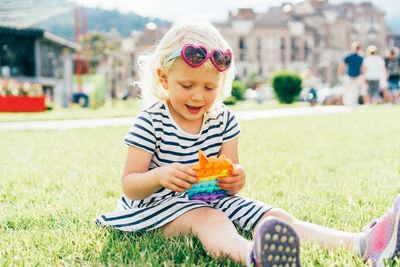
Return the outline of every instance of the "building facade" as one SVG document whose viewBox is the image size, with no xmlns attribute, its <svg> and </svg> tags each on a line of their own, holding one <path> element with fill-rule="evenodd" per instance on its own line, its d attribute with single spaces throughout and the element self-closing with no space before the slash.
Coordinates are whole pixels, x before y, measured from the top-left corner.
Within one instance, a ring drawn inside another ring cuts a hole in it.
<svg viewBox="0 0 400 267">
<path fill-rule="evenodd" d="M 284 4 L 279 7 L 272 7 L 264 14 L 256 13 L 251 9 L 239 9 L 236 14 L 230 13 L 228 20 L 219 25 L 221 31 L 235 51 L 235 56 L 239 77 L 244 78 L 252 73 L 256 73 L 267 79 L 272 72 L 283 68 L 291 70 L 301 71 L 306 68 L 310 69 L 325 82 L 335 82 L 337 67 L 345 54 L 350 48 L 352 42 L 359 42 L 364 49 L 371 44 L 377 46 L 382 56 L 387 48 L 386 27 L 384 16 L 384 12 L 370 3 L 362 3 L 358 4 L 348 3 L 337 5 L 330 4 L 327 0 L 307 0 L 294 4 Z"/>
<path fill-rule="evenodd" d="M 80 49 L 80 46 L 46 31 L 40 29 L 28 28 L 21 29 L 13 27 L 0 26 L 0 78 L 13 79 L 21 83 L 28 82 L 41 84 L 45 94 L 57 104 L 64 107 L 68 106 L 72 96 L 73 76 L 73 51 Z"/>
<path fill-rule="evenodd" d="M 231 13 L 226 21 L 219 23 L 214 23 L 231 46 L 233 50 L 237 69 L 237 74 L 240 79 L 246 79 L 253 74 L 258 74 L 267 81 L 272 73 L 282 69 L 295 70 L 300 73 L 305 69 L 309 69 L 325 83 L 335 84 L 337 80 L 337 67 L 351 47 L 351 42 L 359 42 L 364 50 L 370 45 L 376 45 L 382 57 L 390 44 L 397 44 L 398 35 L 387 32 L 384 12 L 370 3 L 355 4 L 351 3 L 332 4 L 327 0 L 305 0 L 295 4 L 284 4 L 278 7 L 271 7 L 266 13 L 256 13 L 252 8 L 240 8 L 235 14 Z M 120 69 L 122 80 L 138 80 L 138 74 L 137 58 L 140 54 L 157 43 L 169 28 L 165 27 L 148 27 L 145 31 L 136 33 L 122 41 L 119 56 L 121 65 Z M 126 87 L 127 83 L 123 81 L 121 85 Z"/>
</svg>

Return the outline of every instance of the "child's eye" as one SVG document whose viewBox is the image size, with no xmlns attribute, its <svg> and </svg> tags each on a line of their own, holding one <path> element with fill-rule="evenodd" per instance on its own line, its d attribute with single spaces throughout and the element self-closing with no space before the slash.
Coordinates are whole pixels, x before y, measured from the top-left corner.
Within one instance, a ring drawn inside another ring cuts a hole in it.
<svg viewBox="0 0 400 267">
<path fill-rule="evenodd" d="M 182 87 L 186 89 L 188 89 L 192 87 L 192 85 L 187 85 L 181 84 Z"/>
<path fill-rule="evenodd" d="M 206 90 L 212 91 L 214 88 L 212 87 L 205 87 Z"/>
</svg>

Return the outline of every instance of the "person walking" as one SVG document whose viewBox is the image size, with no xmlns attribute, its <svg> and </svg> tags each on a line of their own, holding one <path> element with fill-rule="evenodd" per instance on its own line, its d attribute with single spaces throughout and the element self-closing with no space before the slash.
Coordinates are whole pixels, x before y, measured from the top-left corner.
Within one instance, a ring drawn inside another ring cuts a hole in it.
<svg viewBox="0 0 400 267">
<path fill-rule="evenodd" d="M 391 49 L 388 54 L 388 55 L 385 60 L 385 65 L 388 76 L 388 93 L 390 98 L 390 102 L 397 103 L 398 103 L 399 99 L 399 91 L 400 69 L 400 59 L 396 54 L 395 50 Z"/>
<path fill-rule="evenodd" d="M 375 104 L 379 103 L 380 101 L 379 88 L 379 84 L 381 77 L 385 75 L 385 64 L 383 60 L 377 53 L 377 46 L 369 46 L 367 49 L 367 56 L 364 58 L 362 66 L 362 71 L 364 75 L 368 88 L 369 102 Z"/>
<path fill-rule="evenodd" d="M 360 87 L 361 67 L 363 62 L 363 58 L 360 54 L 361 48 L 360 44 L 355 42 L 351 47 L 352 52 L 346 56 L 343 60 L 339 65 L 338 69 L 338 73 L 339 79 L 342 79 L 345 70 L 347 66 L 347 68 L 345 77 L 343 79 L 344 88 L 343 99 L 343 104 L 349 106 L 354 107 L 358 105 L 358 101 L 360 93 Z"/>
</svg>

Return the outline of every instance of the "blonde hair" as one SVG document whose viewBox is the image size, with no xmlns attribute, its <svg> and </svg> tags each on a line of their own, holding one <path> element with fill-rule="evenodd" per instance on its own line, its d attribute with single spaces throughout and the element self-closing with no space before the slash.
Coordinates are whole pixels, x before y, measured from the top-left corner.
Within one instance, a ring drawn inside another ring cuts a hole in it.
<svg viewBox="0 0 400 267">
<path fill-rule="evenodd" d="M 361 49 L 361 47 L 360 43 L 356 42 L 353 42 L 351 45 L 351 46 L 352 51 L 357 51 Z"/>
<path fill-rule="evenodd" d="M 377 47 L 372 45 L 370 46 L 368 46 L 367 49 L 367 55 L 375 55 L 377 52 Z"/>
<path fill-rule="evenodd" d="M 213 49 L 220 49 L 224 51 L 228 49 L 232 51 L 231 47 L 227 43 L 217 29 L 209 22 L 201 18 L 192 17 L 183 20 L 173 25 L 169 30 L 162 38 L 157 45 L 142 53 L 138 58 L 140 85 L 142 92 L 143 105 L 147 107 L 156 101 L 168 99 L 168 92 L 162 87 L 157 74 L 157 69 L 163 70 L 167 75 L 173 68 L 175 62 L 175 58 L 164 65 L 165 59 L 178 50 L 182 48 L 184 44 L 190 43 L 196 45 L 203 45 L 210 51 Z M 235 74 L 235 68 L 233 58 L 231 65 L 226 71 L 220 73 L 222 76 L 221 82 L 218 88 L 217 96 L 215 101 L 213 107 L 219 106 L 225 98 L 231 95 L 232 84 Z M 210 59 L 203 64 L 206 68 L 216 70 Z"/>
</svg>

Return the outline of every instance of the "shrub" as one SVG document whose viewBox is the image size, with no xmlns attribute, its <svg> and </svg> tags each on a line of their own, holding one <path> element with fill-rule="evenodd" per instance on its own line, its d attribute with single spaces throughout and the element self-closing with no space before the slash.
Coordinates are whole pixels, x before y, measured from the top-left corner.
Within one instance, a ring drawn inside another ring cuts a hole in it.
<svg viewBox="0 0 400 267">
<path fill-rule="evenodd" d="M 233 105 L 237 102 L 237 98 L 234 96 L 229 96 L 231 97 L 226 98 L 223 103 L 226 105 Z"/>
<path fill-rule="evenodd" d="M 290 104 L 297 100 L 302 90 L 301 86 L 302 80 L 299 75 L 285 71 L 282 71 L 275 74 L 271 79 L 271 83 L 274 90 L 276 96 L 279 102 L 282 103 Z"/>
<path fill-rule="evenodd" d="M 246 88 L 244 84 L 239 80 L 234 80 L 232 84 L 232 93 L 231 91 L 232 96 L 236 98 L 235 101 L 236 103 L 236 100 L 244 100 L 244 96 Z"/>
</svg>

